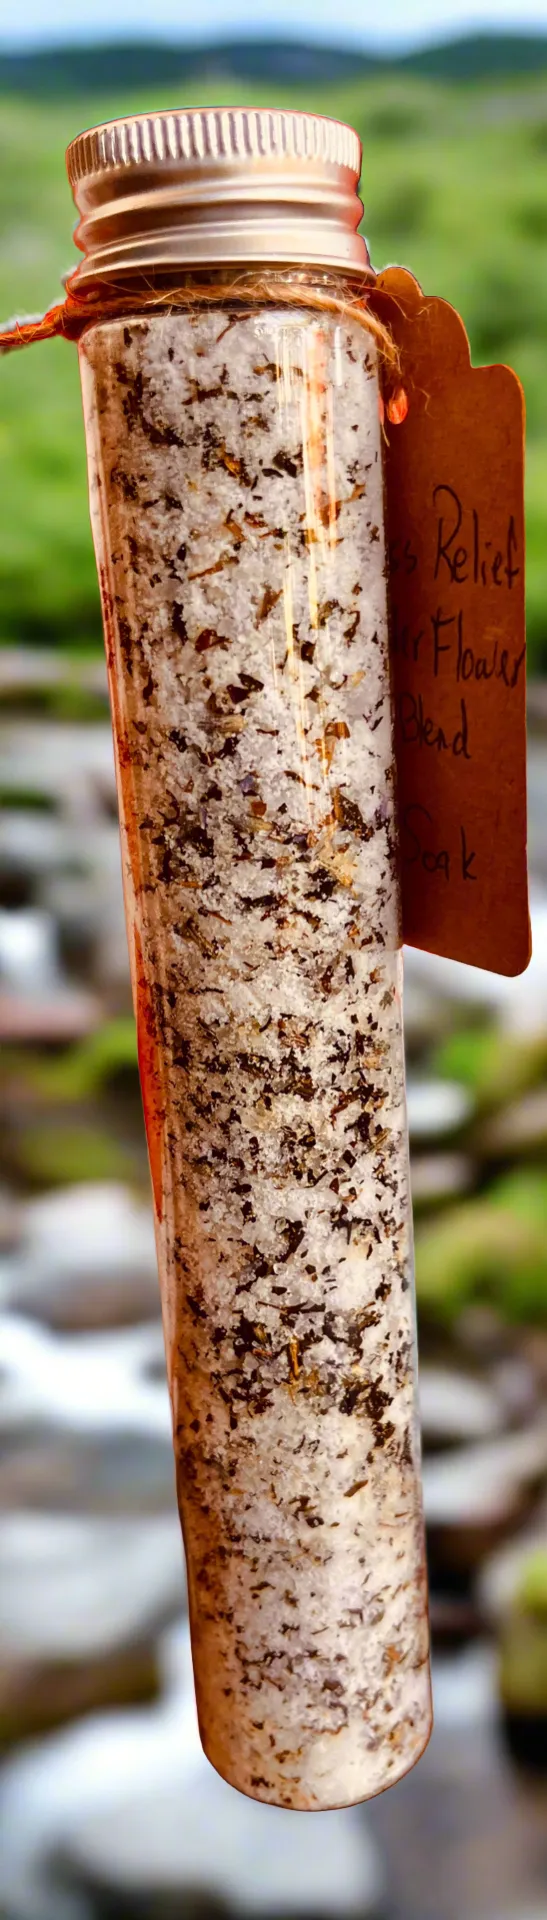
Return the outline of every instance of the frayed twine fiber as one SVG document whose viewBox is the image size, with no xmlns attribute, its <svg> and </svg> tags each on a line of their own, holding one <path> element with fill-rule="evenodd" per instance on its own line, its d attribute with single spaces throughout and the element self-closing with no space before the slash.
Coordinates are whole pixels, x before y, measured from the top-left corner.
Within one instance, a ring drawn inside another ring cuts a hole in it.
<svg viewBox="0 0 547 1920">
<path fill-rule="evenodd" d="M 108 319 L 129 315 L 133 317 L 158 310 L 168 311 L 229 303 L 265 305 L 283 304 L 337 315 L 343 319 L 356 321 L 374 340 L 377 347 L 384 381 L 390 395 L 386 403 L 387 414 L 396 424 L 406 413 L 406 395 L 397 383 L 400 372 L 399 351 L 388 328 L 375 314 L 368 295 L 331 291 L 310 283 L 303 274 L 285 272 L 271 275 L 240 273 L 233 277 L 219 275 L 211 282 L 194 277 L 181 286 L 148 286 L 141 281 L 138 287 L 98 284 L 83 294 L 76 283 L 76 276 L 68 280 L 65 299 L 40 316 L 11 320 L 0 327 L 0 355 L 56 337 L 63 337 L 77 342 L 86 328 Z"/>
</svg>

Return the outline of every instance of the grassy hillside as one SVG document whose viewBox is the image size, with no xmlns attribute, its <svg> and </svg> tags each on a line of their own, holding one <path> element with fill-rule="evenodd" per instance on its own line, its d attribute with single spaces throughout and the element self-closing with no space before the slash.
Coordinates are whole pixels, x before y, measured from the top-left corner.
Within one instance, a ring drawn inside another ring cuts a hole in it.
<svg viewBox="0 0 547 1920">
<path fill-rule="evenodd" d="M 310 84 L 329 86 L 369 76 L 412 75 L 444 81 L 471 81 L 514 80 L 517 75 L 534 75 L 547 68 L 547 34 L 474 33 L 447 40 L 394 57 L 363 50 L 290 40 L 242 37 L 215 44 L 212 54 L 209 44 L 186 46 L 179 42 L 127 41 L 32 48 L 19 51 L 0 51 L 0 90 L 30 93 L 38 96 L 78 94 L 142 86 L 175 86 L 187 94 L 189 85 L 200 84 L 213 63 L 218 71 L 238 82 L 267 85 L 299 85 L 303 78 Z"/>
<path fill-rule="evenodd" d="M 406 75 L 320 87 L 268 88 L 268 101 L 310 107 L 354 122 L 364 141 L 365 226 L 375 265 L 398 258 L 413 268 L 426 289 L 452 299 L 467 320 L 474 360 L 504 359 L 514 364 L 524 383 L 528 409 L 529 626 L 534 660 L 547 668 L 547 82 L 519 79 L 518 85 L 447 85 Z M 88 646 L 99 641 L 99 616 L 87 514 L 83 440 L 75 348 L 58 341 L 0 362 L 0 639 Z M 173 95 L 154 88 L 153 98 L 119 90 L 115 96 L 71 97 L 37 103 L 23 97 L 0 101 L 0 216 L 5 236 L 0 271 L 0 313 L 36 311 L 56 297 L 61 275 L 71 264 L 72 206 L 64 172 L 64 146 L 80 127 L 124 111 L 173 103 Z M 265 91 L 210 74 L 206 83 L 192 88 L 193 103 L 266 98 Z"/>
</svg>

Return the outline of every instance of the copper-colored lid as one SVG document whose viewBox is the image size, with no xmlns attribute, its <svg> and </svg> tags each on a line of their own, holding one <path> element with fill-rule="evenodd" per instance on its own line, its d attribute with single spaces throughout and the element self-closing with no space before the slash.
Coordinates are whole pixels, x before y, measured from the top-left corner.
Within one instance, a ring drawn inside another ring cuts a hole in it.
<svg viewBox="0 0 547 1920">
<path fill-rule="evenodd" d="M 354 130 L 329 118 L 302 113 L 250 108 L 210 108 L 168 112 L 114 121 L 79 135 L 67 149 L 67 169 L 80 219 L 74 237 L 84 256 L 77 270 L 78 280 L 177 267 L 211 267 L 216 264 L 327 266 L 362 275 L 369 263 L 365 240 L 356 232 L 363 210 L 357 193 L 361 161 L 361 144 Z"/>
</svg>

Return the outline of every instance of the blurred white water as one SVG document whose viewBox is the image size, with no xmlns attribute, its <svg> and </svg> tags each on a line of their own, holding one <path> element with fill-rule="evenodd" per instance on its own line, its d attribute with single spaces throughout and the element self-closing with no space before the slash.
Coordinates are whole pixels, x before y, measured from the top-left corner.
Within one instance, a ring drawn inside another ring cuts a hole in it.
<svg viewBox="0 0 547 1920">
<path fill-rule="evenodd" d="M 322 1815 L 293 1815 L 246 1800 L 217 1776 L 204 1757 L 199 1740 L 187 1630 L 179 1629 L 163 1642 L 164 1696 L 156 1708 L 98 1717 L 32 1748 L 11 1762 L 0 1777 L 0 1895 L 15 1920 L 89 1920 L 85 1894 L 65 1890 L 63 1869 L 68 1862 L 74 1874 L 126 1890 L 196 1890 L 219 1896 L 234 1912 L 381 1917 L 385 1882 L 377 1851 L 358 1809 Z"/>
</svg>

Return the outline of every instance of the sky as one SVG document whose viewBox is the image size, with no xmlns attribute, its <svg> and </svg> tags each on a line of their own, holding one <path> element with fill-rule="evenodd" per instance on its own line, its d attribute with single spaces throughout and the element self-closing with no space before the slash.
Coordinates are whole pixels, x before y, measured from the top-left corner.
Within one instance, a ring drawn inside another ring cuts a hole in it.
<svg viewBox="0 0 547 1920">
<path fill-rule="evenodd" d="M 184 6 L 184 0 L 22 0 L 18 8 L 7 7 L 0 25 L 0 44 L 5 47 L 95 40 L 163 37 L 179 41 L 228 38 L 239 33 L 273 34 L 374 47 L 409 47 L 472 29 L 547 30 L 547 0 L 490 0 L 383 0 L 380 8 L 377 0 L 200 0 L 199 8 Z"/>
</svg>

